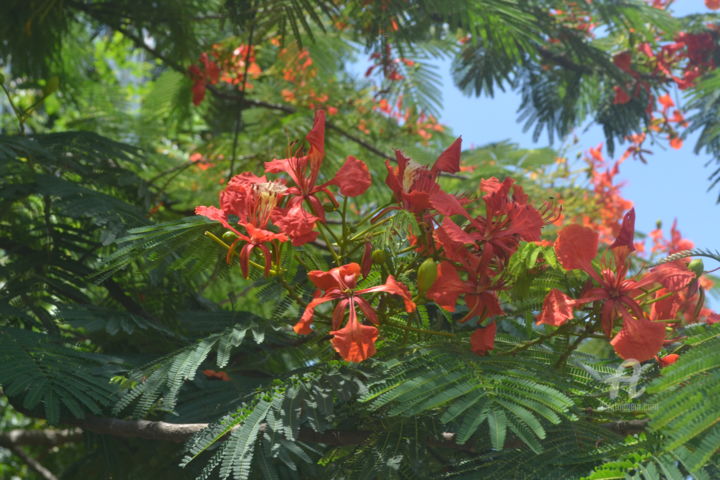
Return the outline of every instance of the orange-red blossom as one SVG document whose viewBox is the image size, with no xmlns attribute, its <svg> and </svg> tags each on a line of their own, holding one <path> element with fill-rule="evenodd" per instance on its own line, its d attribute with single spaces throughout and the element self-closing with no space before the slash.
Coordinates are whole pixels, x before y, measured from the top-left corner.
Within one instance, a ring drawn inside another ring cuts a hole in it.
<svg viewBox="0 0 720 480">
<path fill-rule="evenodd" d="M 311 326 L 315 308 L 323 303 L 339 300 L 334 309 L 332 317 L 332 345 L 344 360 L 354 362 L 364 361 L 375 353 L 375 342 L 378 336 L 378 330 L 373 326 L 363 324 L 358 320 L 357 307 L 363 312 L 367 320 L 376 325 L 379 323 L 377 313 L 361 295 L 374 292 L 385 292 L 400 296 L 404 301 L 406 312 L 412 312 L 416 307 L 406 286 L 389 275 L 385 284 L 355 291 L 357 280 L 362 268 L 356 263 L 350 263 L 327 271 L 313 270 L 308 273 L 309 279 L 318 288 L 313 299 L 307 306 L 300 320 L 294 327 L 294 331 L 299 334 L 308 334 L 312 332 Z M 346 309 L 349 313 L 347 322 L 344 327 L 340 328 L 345 316 Z"/>
</svg>

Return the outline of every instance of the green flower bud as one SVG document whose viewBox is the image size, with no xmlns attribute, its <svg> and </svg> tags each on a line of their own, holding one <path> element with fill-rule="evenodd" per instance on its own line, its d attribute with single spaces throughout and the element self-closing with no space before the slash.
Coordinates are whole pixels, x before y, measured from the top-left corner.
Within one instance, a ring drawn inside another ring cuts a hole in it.
<svg viewBox="0 0 720 480">
<path fill-rule="evenodd" d="M 372 252 L 371 256 L 372 258 L 372 262 L 379 265 L 384 264 L 387 260 L 387 254 L 385 250 L 379 249 L 377 249 Z"/>
<path fill-rule="evenodd" d="M 690 261 L 688 265 L 688 269 L 694 273 L 698 278 L 704 271 L 704 265 L 702 260 L 700 259 L 694 259 Z"/>
<path fill-rule="evenodd" d="M 227 241 L 234 241 L 236 238 L 237 240 L 237 236 L 234 232 L 230 231 L 225 231 L 227 232 L 223 233 L 222 238 Z"/>
<path fill-rule="evenodd" d="M 434 283 L 437 277 L 437 265 L 434 259 L 428 258 L 419 266 L 417 274 L 417 283 L 418 291 L 423 295 Z"/>
</svg>

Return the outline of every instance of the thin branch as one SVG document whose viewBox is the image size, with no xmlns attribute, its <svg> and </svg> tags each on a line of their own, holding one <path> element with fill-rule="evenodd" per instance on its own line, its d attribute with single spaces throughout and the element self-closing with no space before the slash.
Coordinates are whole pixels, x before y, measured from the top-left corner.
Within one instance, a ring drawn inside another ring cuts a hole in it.
<svg viewBox="0 0 720 480">
<path fill-rule="evenodd" d="M 23 451 L 20 447 L 13 445 L 7 448 L 15 455 L 22 459 L 31 469 L 39 474 L 43 479 L 48 480 L 59 480 L 56 476 L 40 463 L 36 460 Z"/>
</svg>

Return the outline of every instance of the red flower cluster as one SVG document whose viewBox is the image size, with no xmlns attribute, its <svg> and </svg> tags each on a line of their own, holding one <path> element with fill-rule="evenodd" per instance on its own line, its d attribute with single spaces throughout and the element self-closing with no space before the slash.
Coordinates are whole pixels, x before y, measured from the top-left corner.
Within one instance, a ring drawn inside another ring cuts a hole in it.
<svg viewBox="0 0 720 480">
<path fill-rule="evenodd" d="M 459 138 L 443 152 L 432 166 L 421 165 L 408 158 L 402 152 L 396 151 L 397 167 L 387 163 L 388 175 L 385 182 L 393 192 L 398 207 L 413 213 L 425 230 L 414 242 L 419 251 L 437 258 L 446 258 L 437 266 L 437 279 L 425 295 L 447 311 L 455 311 L 458 299 L 463 298 L 468 310 L 461 321 L 476 317 L 480 322 L 503 313 L 496 294 L 502 286 L 501 275 L 511 255 L 516 251 L 521 240 L 539 241 L 542 226 L 552 221 L 553 210 L 548 204 L 540 211 L 531 206 L 522 188 L 509 178 L 502 182 L 495 178 L 482 181 L 480 187 L 485 214 L 474 217 L 464 208 L 470 200 L 443 192 L 436 180 L 441 172 L 454 173 L 459 172 L 461 142 Z M 477 353 L 485 353 L 492 348 L 496 329 L 494 323 L 477 330 L 471 338 L 472 349 Z M 460 226 L 453 220 L 453 216 L 463 218 L 464 226 Z"/>
<path fill-rule="evenodd" d="M 284 182 L 270 181 L 264 176 L 258 177 L 247 171 L 232 178 L 227 187 L 220 195 L 220 208 L 209 206 L 198 206 L 195 213 L 219 222 L 238 237 L 227 252 L 228 263 L 240 241 L 245 243 L 239 254 L 241 268 L 244 276 L 248 276 L 250 255 L 254 248 L 258 248 L 264 257 L 266 275 L 270 272 L 273 256 L 271 250 L 274 241 L 283 242 L 292 240 L 293 245 L 298 246 L 314 240 L 318 236 L 315 230 L 316 222 L 325 220 L 323 205 L 316 195 L 322 192 L 333 204 L 337 204 L 334 194 L 328 189 L 329 184 L 339 186 L 340 193 L 345 196 L 361 195 L 369 186 L 371 181 L 367 167 L 362 161 L 350 156 L 332 179 L 320 185 L 316 185 L 324 156 L 324 140 L 325 116 L 323 111 L 317 111 L 313 128 L 306 138 L 310 146 L 307 154 L 266 163 L 266 171 L 272 173 L 287 172 L 295 185 L 287 187 Z M 231 217 L 237 217 L 236 224 L 244 228 L 245 234 L 231 225 Z M 270 221 L 281 231 L 276 233 L 269 228 Z M 304 200 L 315 215 L 302 208 Z M 284 198 L 285 204 L 280 206 Z"/>
<path fill-rule="evenodd" d="M 385 293 L 402 298 L 405 312 L 414 311 L 416 298 L 426 299 L 453 313 L 461 302 L 466 309 L 459 322 L 475 321 L 478 326 L 470 338 L 472 351 L 481 355 L 493 349 L 498 317 L 504 313 L 497 294 L 508 287 L 507 264 L 522 242 L 541 242 L 541 228 L 559 219 L 559 208 L 550 201 L 536 209 L 520 185 L 511 178 L 481 180 L 476 195 L 458 196 L 445 192 L 438 182 L 440 175 L 460 172 L 461 138 L 456 139 L 431 165 L 422 165 L 396 150 L 397 166 L 387 162 L 386 182 L 395 204 L 367 215 L 360 223 L 370 222 L 363 234 L 328 245 L 337 263 L 327 271 L 313 270 L 307 274 L 316 291 L 293 330 L 298 334 L 311 334 L 316 307 L 333 301 L 330 335 L 333 348 L 345 361 L 360 362 L 373 355 L 382 320 L 366 294 Z M 600 146 L 589 151 L 596 194 L 601 201 L 602 226 L 592 228 L 574 224 L 562 228 L 553 247 L 558 261 L 566 270 L 580 269 L 590 277 L 578 299 L 554 288 L 547 294 L 537 323 L 560 326 L 573 320 L 576 310 L 587 304 L 596 304 L 599 325 L 620 357 L 644 361 L 657 356 L 665 343 L 666 329 L 700 318 L 711 323 L 720 317 L 698 307 L 703 305 L 697 272 L 684 261 L 662 264 L 643 274 L 628 277 L 634 244 L 635 210 L 630 210 L 619 220 L 628 202 L 620 197 L 612 178 L 617 174 L 619 162 L 603 173 L 598 171 L 605 165 Z M 325 113 L 317 111 L 312 129 L 305 138 L 307 145 L 288 158 L 265 162 L 266 174 L 286 173 L 287 179 L 273 180 L 247 172 L 233 177 L 220 195 L 220 206 L 199 206 L 195 212 L 219 222 L 236 237 L 227 254 L 228 262 L 241 245 L 238 255 L 243 273 L 247 277 L 253 251 L 261 252 L 266 276 L 279 256 L 277 251 L 282 241 L 300 245 L 316 240 L 319 228 L 328 229 L 325 206 L 338 204 L 333 185 L 345 199 L 363 194 L 372 183 L 366 164 L 350 156 L 331 179 L 321 182 L 322 166 L 325 155 Z M 386 270 L 393 264 L 384 256 L 372 251 L 372 234 L 400 208 L 414 216 L 421 231 L 407 234 L 417 257 L 407 257 L 411 262 L 420 261 L 417 272 L 417 298 L 413 297 L 407 287 Z M 671 241 L 662 240 L 662 233 L 652 232 L 656 248 L 672 252 L 689 246 L 673 226 Z M 386 274 L 385 284 L 358 289 L 359 276 L 367 277 L 375 261 Z M 615 238 L 604 257 L 596 261 L 601 235 Z M 361 263 L 343 263 L 364 245 Z M 383 314 L 389 314 L 389 303 L 382 299 Z M 469 210 L 477 203 L 480 213 Z"/>
<path fill-rule="evenodd" d="M 599 208 L 598 215 L 600 221 L 597 225 L 588 217 L 584 217 L 582 223 L 586 226 L 591 227 L 599 232 L 602 241 L 608 243 L 616 236 L 620 230 L 621 220 L 624 212 L 632 207 L 632 202 L 624 198 L 621 194 L 622 183 L 617 183 L 617 179 L 623 159 L 614 162 L 610 168 L 602 153 L 603 147 L 601 143 L 597 147 L 589 149 L 588 154 L 585 158 L 590 168 L 590 180 L 593 186 L 593 195 L 588 195 L 587 200 L 596 203 Z"/>
<path fill-rule="evenodd" d="M 199 65 L 192 64 L 187 70 L 193 82 L 192 91 L 192 100 L 194 105 L 199 105 L 203 100 L 205 96 L 207 83 L 215 84 L 219 81 L 220 70 L 217 64 L 210 60 L 207 53 L 202 53 L 199 57 Z"/>
<path fill-rule="evenodd" d="M 634 249 L 633 243 L 635 214 L 631 209 L 625 216 L 620 232 L 610 249 L 611 257 L 602 261 L 599 269 L 592 264 L 598 252 L 598 234 L 591 229 L 578 225 L 570 225 L 562 229 L 555 243 L 555 252 L 560 263 L 566 270 L 579 269 L 585 271 L 594 282 L 577 300 L 554 288 L 547 296 L 537 323 L 559 326 L 573 319 L 575 307 L 588 303 L 601 302 L 600 322 L 605 335 L 611 338 L 615 321 L 621 318 L 623 325 L 619 332 L 612 338 L 611 343 L 619 356 L 625 359 L 632 358 L 643 361 L 653 358 L 661 349 L 665 340 L 665 323 L 654 321 L 660 319 L 646 313 L 637 299 L 645 294 L 646 288 L 655 285 L 664 288 L 664 294 L 684 290 L 696 276 L 682 264 L 672 263 L 663 264 L 636 279 L 626 278 L 629 266 L 628 258 Z"/>
<path fill-rule="evenodd" d="M 204 100 L 207 84 L 216 84 L 220 81 L 233 85 L 238 85 L 239 90 L 245 90 L 253 87 L 244 76 L 256 78 L 263 72 L 255 61 L 254 47 L 249 47 L 245 45 L 241 45 L 228 52 L 222 45 L 214 44 L 210 53 L 213 59 L 204 51 L 199 57 L 199 63 L 189 66 L 188 72 L 193 82 L 192 92 L 194 105 L 199 105 Z"/>
</svg>

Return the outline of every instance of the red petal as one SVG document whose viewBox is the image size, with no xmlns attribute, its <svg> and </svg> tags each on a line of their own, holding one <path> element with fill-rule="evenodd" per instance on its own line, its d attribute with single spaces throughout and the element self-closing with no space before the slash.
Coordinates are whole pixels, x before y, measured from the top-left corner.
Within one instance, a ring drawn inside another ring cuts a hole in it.
<svg viewBox="0 0 720 480">
<path fill-rule="evenodd" d="M 375 327 L 364 325 L 357 321 L 354 304 L 350 303 L 350 309 L 351 313 L 348 322 L 342 329 L 329 332 L 334 337 L 331 341 L 333 347 L 340 355 L 345 360 L 351 362 L 360 362 L 375 354 L 375 342 L 378 336 L 378 331 Z"/>
<path fill-rule="evenodd" d="M 387 278 L 386 283 L 382 285 L 366 288 L 355 292 L 356 295 L 360 295 L 365 293 L 378 292 L 384 292 L 397 295 L 403 298 L 405 306 L 407 312 L 411 312 L 415 310 L 416 306 L 408 289 L 403 283 L 396 281 L 391 274 Z"/>
<path fill-rule="evenodd" d="M 469 216 L 456 196 L 440 191 L 439 191 L 432 194 L 429 198 L 431 206 L 441 214 L 444 215 L 461 215 L 469 219 Z"/>
<path fill-rule="evenodd" d="M 458 137 L 446 150 L 441 153 L 432 168 L 433 173 L 441 171 L 452 173 L 457 173 L 460 169 L 461 137 Z"/>
<path fill-rule="evenodd" d="M 220 222 L 225 228 L 232 229 L 228 222 L 227 216 L 224 211 L 216 207 L 212 206 L 197 206 L 195 209 L 195 214 L 204 216 L 211 220 Z"/>
<path fill-rule="evenodd" d="M 340 193 L 345 196 L 354 197 L 360 195 L 366 191 L 371 184 L 371 177 L 367 165 L 363 162 L 352 156 L 348 156 L 345 162 L 338 171 L 333 179 L 328 183 L 340 186 Z"/>
<path fill-rule="evenodd" d="M 494 293 L 487 292 L 483 292 L 478 294 L 466 294 L 465 301 L 469 309 L 468 313 L 459 321 L 463 322 L 475 316 L 479 316 L 479 322 L 489 317 L 500 315 L 504 313 Z"/>
<path fill-rule="evenodd" d="M 656 301 L 651 305 L 650 318 L 653 320 L 668 320 L 676 318 L 677 313 L 682 303 L 679 297 L 676 295 L 665 296 L 670 292 L 662 287 L 661 289 L 657 291 L 655 295 L 656 299 L 660 298 L 661 299 Z"/>
<path fill-rule="evenodd" d="M 688 269 L 686 265 L 680 262 L 671 262 L 662 264 L 652 269 L 650 273 L 641 281 L 644 285 L 646 279 L 652 279 L 660 284 L 668 290 L 674 292 L 682 289 L 688 286 L 695 278 L 695 274 Z"/>
<path fill-rule="evenodd" d="M 365 243 L 363 255 L 361 261 L 361 272 L 363 277 L 367 277 L 371 269 L 373 263 L 372 254 L 372 245 L 369 241 Z"/>
<path fill-rule="evenodd" d="M 318 218 L 302 209 L 300 203 L 296 203 L 291 207 L 282 209 L 277 207 L 272 214 L 272 222 L 279 227 L 283 233 L 287 234 L 292 240 L 293 246 L 299 246 L 315 240 L 318 235 L 314 228 Z"/>
<path fill-rule="evenodd" d="M 613 100 L 613 104 L 624 104 L 628 103 L 631 99 L 630 95 L 623 88 L 619 86 L 615 86 L 613 87 L 615 94 L 615 96 Z"/>
<path fill-rule="evenodd" d="M 306 139 L 310 145 L 310 149 L 307 156 L 317 161 L 321 160 L 324 156 L 325 117 L 325 112 L 322 110 L 317 110 L 315 114 L 313 127 L 306 137 Z"/>
<path fill-rule="evenodd" d="M 622 223 L 622 225 L 614 243 L 609 248 L 614 248 L 622 246 L 628 247 L 630 252 L 635 250 L 633 239 L 634 239 L 635 217 L 634 207 L 625 214 Z"/>
<path fill-rule="evenodd" d="M 569 320 L 573 318 L 573 305 L 575 301 L 558 289 L 554 289 L 549 292 L 544 300 L 542 310 L 540 314 L 537 318 L 537 324 L 546 324 L 554 326 L 559 326 L 565 323 Z"/>
<path fill-rule="evenodd" d="M 473 352 L 479 355 L 484 355 L 490 350 L 494 349 L 494 341 L 496 334 L 496 325 L 494 322 L 486 327 L 480 327 L 470 337 L 471 348 Z"/>
<path fill-rule="evenodd" d="M 460 228 L 454 221 L 449 218 L 445 218 L 440 228 L 450 241 L 460 244 L 474 244 L 475 240 L 472 236 Z"/>
<path fill-rule="evenodd" d="M 665 337 L 665 325 L 662 323 L 636 319 L 627 314 L 624 317 L 624 323 L 622 329 L 610 342 L 619 356 L 624 359 L 635 359 L 641 362 L 651 359 L 662 349 Z"/>
<path fill-rule="evenodd" d="M 331 301 L 339 297 L 337 294 L 329 296 L 321 296 L 320 290 L 316 291 L 313 299 L 306 307 L 300 320 L 294 325 L 293 330 L 298 334 L 310 334 L 312 331 L 311 326 L 315 308 L 319 305 L 328 301 Z"/>
<path fill-rule="evenodd" d="M 308 272 L 309 280 L 319 288 L 326 291 L 333 289 L 338 289 L 342 290 L 354 287 L 356 282 L 356 278 L 361 272 L 361 268 L 359 264 L 355 263 L 351 263 L 338 267 L 334 268 L 328 271 L 314 270 Z"/>
<path fill-rule="evenodd" d="M 466 284 L 460 278 L 454 266 L 449 261 L 443 261 L 438 266 L 438 275 L 436 280 L 426 294 L 427 298 L 432 300 L 445 310 L 453 312 L 456 309 L 457 299 L 460 295 L 470 291 Z"/>
<path fill-rule="evenodd" d="M 574 224 L 566 227 L 561 230 L 555 243 L 554 248 L 558 259 L 565 269 L 581 269 L 587 271 L 592 270 L 592 259 L 596 256 L 598 248 L 598 235 L 593 229 Z"/>
<path fill-rule="evenodd" d="M 670 354 L 665 356 L 658 358 L 658 361 L 661 367 L 665 367 L 673 364 L 679 359 L 679 355 L 677 354 Z"/>
</svg>

